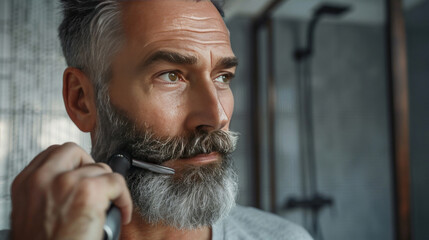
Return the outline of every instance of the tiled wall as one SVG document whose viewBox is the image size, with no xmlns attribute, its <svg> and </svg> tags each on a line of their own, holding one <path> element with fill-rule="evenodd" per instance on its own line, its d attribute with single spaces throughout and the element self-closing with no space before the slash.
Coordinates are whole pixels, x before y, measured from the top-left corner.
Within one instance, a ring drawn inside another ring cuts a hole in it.
<svg viewBox="0 0 429 240">
<path fill-rule="evenodd" d="M 13 179 L 36 154 L 50 145 L 71 141 L 81 144 L 88 151 L 90 146 L 89 137 L 79 131 L 69 119 L 64 109 L 61 92 L 62 88 L 62 73 L 65 67 L 65 62 L 62 56 L 56 29 L 60 19 L 57 1 L 23 0 L 0 0 L 0 7 L 0 194 L 0 229 L 8 228 L 10 207 L 10 184 Z"/>
</svg>

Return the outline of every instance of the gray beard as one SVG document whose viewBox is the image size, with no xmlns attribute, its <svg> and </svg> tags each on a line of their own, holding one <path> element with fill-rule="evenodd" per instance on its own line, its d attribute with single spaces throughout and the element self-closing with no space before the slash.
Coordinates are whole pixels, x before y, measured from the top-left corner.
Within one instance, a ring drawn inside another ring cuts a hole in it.
<svg viewBox="0 0 429 240">
<path fill-rule="evenodd" d="M 140 169 L 132 168 L 126 179 L 134 203 L 134 207 L 144 220 L 152 225 L 161 224 L 171 226 L 180 229 L 194 229 L 212 225 L 220 219 L 226 216 L 235 204 L 235 199 L 237 192 L 237 177 L 229 154 L 234 151 L 237 139 L 237 134 L 232 132 L 216 131 L 209 133 L 192 133 L 188 138 L 182 137 L 158 138 L 150 129 L 139 130 L 134 122 L 129 119 L 125 113 L 116 108 L 104 97 L 103 101 L 98 101 L 98 122 L 95 143 L 90 153 L 97 162 L 106 162 L 110 156 L 121 150 L 130 154 L 134 158 L 159 164 L 172 159 L 191 157 L 202 153 L 219 152 L 223 159 L 216 163 L 199 166 L 187 167 L 174 175 L 163 175 Z M 104 103 L 101 107 L 100 102 Z"/>
<path fill-rule="evenodd" d="M 197 167 L 185 170 L 179 178 L 172 177 L 168 175 L 161 175 L 147 171 L 135 170 L 131 173 L 127 179 L 135 206 L 142 217 L 149 223 L 160 223 L 180 229 L 193 229 L 205 226 L 210 226 L 220 219 L 226 216 L 235 204 L 235 198 L 237 190 L 236 176 L 232 168 L 230 159 L 226 159 L 220 164 L 214 164 L 201 167 Z"/>
</svg>

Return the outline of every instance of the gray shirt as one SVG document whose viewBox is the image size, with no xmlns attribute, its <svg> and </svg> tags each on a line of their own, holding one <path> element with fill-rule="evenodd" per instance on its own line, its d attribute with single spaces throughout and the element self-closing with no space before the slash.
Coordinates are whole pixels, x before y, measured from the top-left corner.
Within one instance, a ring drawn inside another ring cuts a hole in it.
<svg viewBox="0 0 429 240">
<path fill-rule="evenodd" d="M 229 216 L 226 218 L 213 225 L 213 231 L 212 240 L 311 240 L 313 239 L 303 228 L 284 219 L 278 216 L 255 209 L 255 208 L 236 206 L 231 212 Z"/>
<path fill-rule="evenodd" d="M 271 214 L 249 207 L 236 206 L 231 212 L 229 216 L 213 225 L 213 231 L 212 240 L 312 240 L 312 237 L 301 227 L 275 215 Z M 7 240 L 9 231 L 0 231 L 0 240 Z"/>
</svg>

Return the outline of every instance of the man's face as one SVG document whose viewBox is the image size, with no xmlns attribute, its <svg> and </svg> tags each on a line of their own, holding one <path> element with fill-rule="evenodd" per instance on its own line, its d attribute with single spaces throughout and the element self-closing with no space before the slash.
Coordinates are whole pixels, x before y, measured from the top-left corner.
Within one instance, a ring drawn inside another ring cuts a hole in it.
<svg viewBox="0 0 429 240">
<path fill-rule="evenodd" d="M 98 130 L 91 153 L 96 161 L 106 161 L 110 155 L 119 150 L 126 151 L 137 159 L 165 165 L 176 170 L 175 175 L 163 175 L 132 167 L 127 177 L 127 181 L 136 211 L 149 223 L 167 225 L 182 229 L 192 229 L 211 225 L 219 219 L 225 216 L 234 205 L 237 191 L 236 177 L 229 154 L 235 149 L 236 134 L 228 131 L 229 124 L 233 109 L 233 97 L 228 83 L 234 73 L 237 62 L 231 50 L 228 32 L 217 10 L 210 2 L 182 0 L 146 0 L 148 1 L 123 1 L 123 25 L 125 32 L 126 42 L 112 63 L 112 75 L 109 88 L 110 101 L 104 97 L 106 92 L 98 100 Z"/>
<path fill-rule="evenodd" d="M 112 105 L 126 113 L 131 120 L 135 121 L 139 128 L 149 128 L 157 135 L 162 137 L 177 136 L 185 136 L 197 130 L 228 130 L 234 103 L 229 81 L 235 72 L 236 60 L 231 49 L 228 31 L 216 8 L 208 1 L 162 0 L 151 0 L 147 1 L 124 1 L 123 6 L 123 14 L 122 18 L 126 42 L 112 63 L 112 77 L 109 88 Z M 181 162 L 165 163 L 174 169 Z"/>
</svg>

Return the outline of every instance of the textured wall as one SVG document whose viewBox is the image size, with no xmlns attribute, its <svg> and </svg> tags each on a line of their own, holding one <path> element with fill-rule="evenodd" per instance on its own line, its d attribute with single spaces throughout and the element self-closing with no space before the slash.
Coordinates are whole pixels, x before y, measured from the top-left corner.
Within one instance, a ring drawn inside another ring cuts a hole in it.
<svg viewBox="0 0 429 240">
<path fill-rule="evenodd" d="M 326 211 L 322 214 L 322 225 L 326 232 L 326 239 L 393 239 L 390 164 L 389 128 L 388 119 L 384 30 L 383 26 L 367 26 L 333 24 L 320 26 L 316 43 L 317 50 L 314 61 L 314 106 L 316 142 L 316 157 L 320 171 L 319 180 L 321 192 L 334 196 L 336 204 L 332 212 Z"/>
<path fill-rule="evenodd" d="M 429 228 L 427 227 L 429 222 L 429 192 L 427 188 L 429 181 L 429 160 L 428 162 L 429 151 L 428 147 L 429 141 L 429 82 L 428 78 L 429 74 L 429 18 L 428 14 L 429 10 L 429 1 L 424 1 L 423 3 L 405 13 L 407 30 L 408 56 L 409 82 L 410 120 L 411 180 L 412 185 L 411 189 L 412 205 L 412 224 L 415 240 L 422 240 L 429 239 Z"/>
<path fill-rule="evenodd" d="M 315 135 L 315 150 L 319 192 L 334 198 L 335 204 L 333 208 L 323 210 L 320 215 L 322 231 L 325 238 L 330 240 L 393 239 L 389 143 L 385 51 L 383 26 L 322 23 L 317 30 L 315 45 L 316 50 L 313 62 L 313 108 Z M 284 20 L 276 20 L 274 26 L 276 101 L 276 143 L 277 205 L 282 216 L 309 227 L 310 222 L 309 214 L 301 210 L 288 211 L 283 208 L 287 199 L 292 196 L 304 196 L 303 174 L 309 175 L 307 170 L 303 171 L 299 143 L 300 142 L 297 94 L 297 79 L 296 66 L 292 58 L 294 48 L 304 42 L 303 36 L 306 23 Z M 240 46 L 234 51 L 242 61 L 235 85 L 240 87 L 242 91 L 250 91 L 245 85 L 250 83 L 248 76 L 252 73 L 249 63 L 249 19 L 244 17 L 236 17 L 229 22 L 233 46 Z M 250 126 L 244 121 L 250 118 L 249 112 L 243 112 L 238 119 L 234 117 L 232 126 Z M 250 152 L 249 145 L 240 144 L 240 152 Z M 261 81 L 266 81 L 266 66 L 262 66 Z M 266 140 L 263 135 L 261 140 L 262 152 L 266 151 Z M 266 172 L 266 155 L 262 154 L 263 167 L 262 172 Z M 265 175 L 263 192 L 268 187 Z M 249 183 L 242 183 L 248 189 L 253 188 Z M 266 54 L 262 53 L 260 61 L 264 61 Z M 265 87 L 261 86 L 262 92 L 266 91 Z M 265 201 L 262 208 L 266 208 Z M 260 101 L 265 104 L 265 100 Z"/>
<path fill-rule="evenodd" d="M 13 179 L 38 152 L 53 144 L 60 144 L 67 141 L 73 141 L 82 145 L 85 149 L 89 149 L 89 137 L 79 131 L 69 119 L 64 108 L 61 94 L 62 88 L 62 75 L 65 65 L 60 48 L 56 29 L 60 19 L 60 15 L 58 11 L 57 1 L 23 0 L 0 0 L 0 7 L 0 193 L 0 229 L 8 228 L 10 207 L 10 184 Z"/>
</svg>

